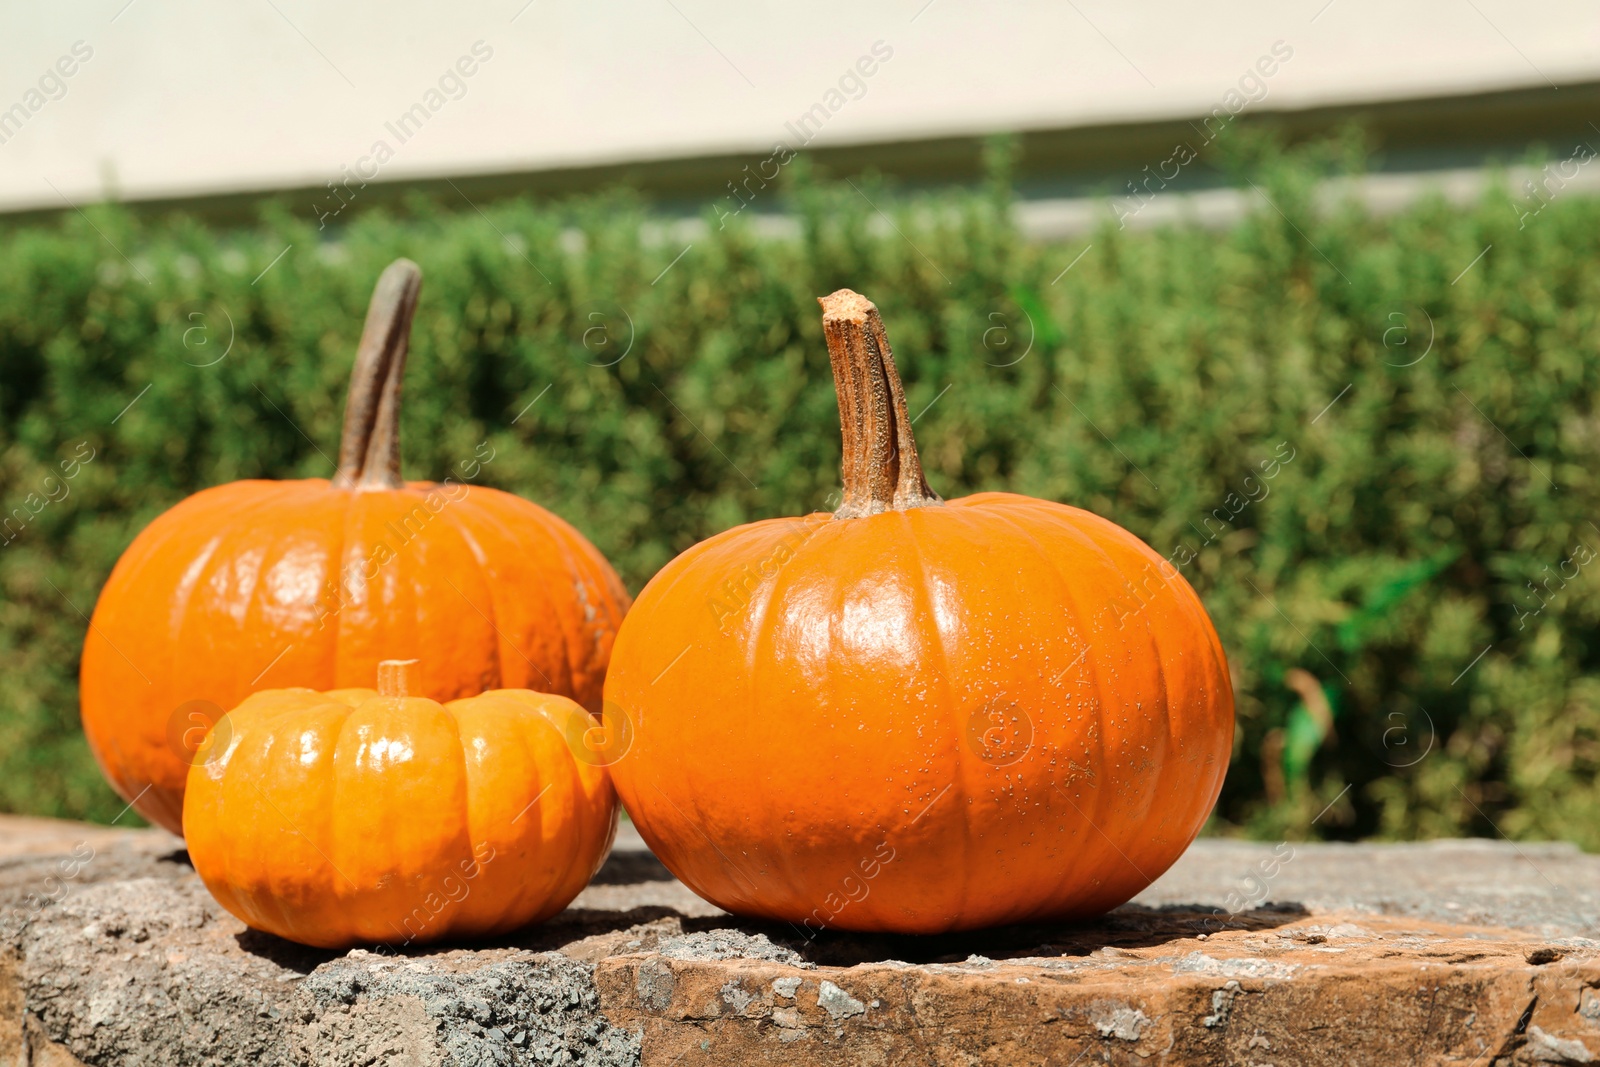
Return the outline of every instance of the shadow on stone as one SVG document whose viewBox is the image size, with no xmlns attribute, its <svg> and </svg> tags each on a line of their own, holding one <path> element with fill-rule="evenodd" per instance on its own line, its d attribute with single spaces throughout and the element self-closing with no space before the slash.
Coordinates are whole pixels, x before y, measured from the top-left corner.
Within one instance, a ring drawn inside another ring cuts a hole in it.
<svg viewBox="0 0 1600 1067">
<path fill-rule="evenodd" d="M 552 918 L 515 931 L 479 939 L 454 938 L 416 943 L 375 944 L 356 946 L 378 954 L 397 958 L 430 957 L 453 951 L 519 950 L 537 952 L 570 950 L 574 944 L 592 939 L 613 940 L 636 928 L 666 922 L 675 930 L 681 914 L 670 907 L 645 906 L 623 911 L 569 908 Z M 241 951 L 304 975 L 324 963 L 345 956 L 348 950 L 324 950 L 302 945 L 263 931 L 247 928 L 234 936 Z M 656 933 L 648 935 L 647 944 L 654 948 Z"/>
<path fill-rule="evenodd" d="M 1095 919 L 1071 924 L 1031 924 L 928 936 L 859 933 L 823 929 L 811 937 L 793 925 L 742 920 L 731 916 L 685 918 L 682 925 L 686 933 L 731 929 L 765 936 L 773 942 L 795 951 L 808 962 L 825 966 L 847 966 L 891 960 L 914 964 L 961 963 L 974 956 L 992 960 L 1045 957 L 1064 958 L 1086 956 L 1105 949 L 1137 949 L 1152 948 L 1226 930 L 1265 930 L 1287 925 L 1309 916 L 1309 911 L 1299 902 L 1274 902 L 1254 910 L 1230 914 L 1206 905 L 1181 904 L 1153 908 L 1129 904 Z"/>
<path fill-rule="evenodd" d="M 912 964 L 948 964 L 979 960 L 1086 957 L 1097 952 L 1154 948 L 1224 931 L 1261 931 L 1287 925 L 1307 917 L 1311 913 L 1298 902 L 1274 902 L 1250 911 L 1228 914 L 1206 905 L 1180 904 L 1152 908 L 1131 903 L 1090 921 L 1066 924 L 1031 924 L 929 936 L 860 933 L 825 929 L 809 937 L 798 927 L 726 916 L 686 916 L 667 906 L 642 906 L 623 911 L 571 908 L 551 919 L 505 935 L 479 940 L 450 940 L 412 945 L 370 946 L 370 950 L 397 957 L 433 956 L 454 950 L 480 951 L 497 949 L 563 953 L 579 958 L 655 950 L 661 937 L 730 933 L 764 937 L 772 944 L 793 952 L 809 964 L 844 967 L 892 960 Z M 247 930 L 235 936 L 240 949 L 302 975 L 345 953 L 309 948 L 260 931 Z"/>
<path fill-rule="evenodd" d="M 278 966 L 302 975 L 308 974 L 318 966 L 344 955 L 343 951 L 317 949 L 295 943 L 272 934 L 249 928 L 235 935 L 235 941 L 243 952 L 266 960 Z"/>
<path fill-rule="evenodd" d="M 528 926 L 493 940 L 492 944 L 534 951 L 567 950 L 574 942 L 611 935 L 621 935 L 637 928 L 666 921 L 674 924 L 683 917 L 673 908 L 662 906 L 641 906 L 624 911 L 616 911 L 570 907 L 558 915 L 544 922 Z"/>
<path fill-rule="evenodd" d="M 179 848 L 157 857 L 157 862 L 174 864 L 193 869 L 193 864 L 186 848 Z"/>
<path fill-rule="evenodd" d="M 613 851 L 591 881 L 595 885 L 629 885 L 653 882 L 671 882 L 675 880 L 673 875 L 655 856 L 647 851 Z"/>
</svg>

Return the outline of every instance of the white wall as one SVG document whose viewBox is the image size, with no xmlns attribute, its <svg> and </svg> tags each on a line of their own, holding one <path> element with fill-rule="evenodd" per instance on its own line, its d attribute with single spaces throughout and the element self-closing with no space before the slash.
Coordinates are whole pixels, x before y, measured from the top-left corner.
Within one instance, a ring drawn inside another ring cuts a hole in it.
<svg viewBox="0 0 1600 1067">
<path fill-rule="evenodd" d="M 1262 110 L 1600 80 L 1600 6 L 1589 0 L 1242 0 L 1224 5 L 1072 0 L 980 4 L 974 0 L 779 3 L 723 0 L 644 0 L 624 5 L 560 5 L 544 0 L 317 4 L 309 0 L 94 0 L 85 3 L 9 4 L 0 10 L 0 204 L 0 210 L 56 206 L 106 195 L 146 198 L 321 185 L 364 158 L 381 139 L 395 152 L 379 171 L 381 180 L 515 171 L 767 149 L 797 140 L 785 125 L 819 102 L 876 42 L 893 53 L 865 82 L 865 94 L 831 112 L 815 143 L 838 144 L 1199 115 L 1218 106 L 1258 59 L 1293 50 L 1254 91 Z M 386 128 L 479 41 L 492 54 L 406 143 Z M 27 93 L 79 41 L 91 52 L 55 99 Z"/>
</svg>

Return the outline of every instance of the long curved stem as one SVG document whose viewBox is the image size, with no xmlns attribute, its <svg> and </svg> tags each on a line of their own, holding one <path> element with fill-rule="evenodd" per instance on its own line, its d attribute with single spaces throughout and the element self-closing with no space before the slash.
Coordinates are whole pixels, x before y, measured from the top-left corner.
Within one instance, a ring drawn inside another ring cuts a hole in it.
<svg viewBox="0 0 1600 1067">
<path fill-rule="evenodd" d="M 912 433 L 903 391 L 880 315 L 873 302 L 846 288 L 819 299 L 823 312 L 823 325 L 837 390 L 843 441 L 843 502 L 834 517 L 843 519 L 939 504 L 943 501 L 928 487 Z"/>
<path fill-rule="evenodd" d="M 331 483 L 337 488 L 390 489 L 403 487 L 400 467 L 399 420 L 401 386 L 409 344 L 410 331 L 421 281 L 421 270 L 413 261 L 401 258 L 387 267 L 377 282 L 369 306 L 350 381 L 341 440 L 339 467 Z"/>
</svg>

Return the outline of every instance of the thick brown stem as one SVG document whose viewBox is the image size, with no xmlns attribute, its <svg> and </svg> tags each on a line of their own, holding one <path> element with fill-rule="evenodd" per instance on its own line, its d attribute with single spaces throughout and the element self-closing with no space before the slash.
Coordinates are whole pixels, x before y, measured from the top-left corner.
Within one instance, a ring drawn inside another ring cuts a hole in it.
<svg viewBox="0 0 1600 1067">
<path fill-rule="evenodd" d="M 377 668 L 377 689 L 380 696 L 389 697 L 401 697 L 421 695 L 420 660 L 415 659 L 389 660 L 380 661 Z"/>
<path fill-rule="evenodd" d="M 399 259 L 386 268 L 374 288 L 350 381 L 345 412 L 338 470 L 332 481 L 335 488 L 390 489 L 402 487 L 398 428 L 401 386 L 408 349 L 410 330 L 421 280 L 421 269 L 409 259 Z"/>
<path fill-rule="evenodd" d="M 843 441 L 843 502 L 834 517 L 844 519 L 938 504 L 942 500 L 928 487 L 913 437 L 905 398 L 880 315 L 872 302 L 846 288 L 818 300 L 823 309 L 823 325 L 837 390 Z"/>
</svg>

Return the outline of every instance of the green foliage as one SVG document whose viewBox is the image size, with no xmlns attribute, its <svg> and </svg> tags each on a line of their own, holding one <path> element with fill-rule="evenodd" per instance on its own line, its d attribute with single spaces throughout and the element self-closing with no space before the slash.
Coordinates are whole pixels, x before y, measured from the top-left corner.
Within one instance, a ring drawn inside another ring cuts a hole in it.
<svg viewBox="0 0 1600 1067">
<path fill-rule="evenodd" d="M 634 591 L 679 550 L 735 523 L 820 508 L 837 483 L 838 423 L 815 297 L 847 285 L 878 301 L 894 343 L 931 484 L 945 496 L 998 488 L 1071 502 L 1113 518 L 1173 560 L 1206 600 L 1230 656 L 1238 698 L 1237 747 L 1214 829 L 1263 835 L 1566 837 L 1600 848 L 1600 579 L 1587 564 L 1599 547 L 1600 201 L 1563 196 L 1524 221 L 1501 190 L 1466 210 L 1435 200 L 1380 220 L 1349 204 L 1314 212 L 1312 196 L 1331 153 L 1291 155 L 1267 145 L 1229 161 L 1259 189 L 1259 210 L 1230 230 L 1106 231 L 1061 245 L 1026 245 L 1009 225 L 1002 186 L 916 198 L 812 180 L 797 160 L 788 200 L 802 227 L 796 240 L 759 237 L 743 224 L 673 239 L 621 193 L 563 205 L 508 203 L 446 214 L 420 203 L 402 219 L 368 214 L 332 240 L 309 222 L 270 208 L 251 230 L 225 233 L 103 209 L 11 231 L 0 244 L 0 506 L 30 515 L 0 553 L 0 808 L 106 819 L 122 806 L 99 779 L 77 727 L 74 680 L 86 615 L 117 556 L 144 523 L 195 489 L 238 478 L 327 476 L 336 447 L 345 382 L 371 284 L 392 257 L 409 255 L 425 268 L 402 425 L 408 477 L 457 476 L 483 440 L 496 452 L 479 479 L 540 501 L 573 521 L 614 561 Z M 1284 677 L 1295 667 L 1313 674 L 1339 715 L 1331 733 L 1313 721 Z M 83 443 L 95 451 L 70 480 L 47 482 Z"/>
</svg>

